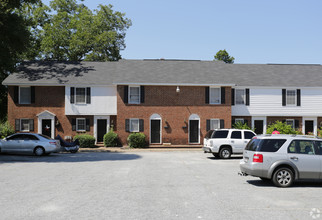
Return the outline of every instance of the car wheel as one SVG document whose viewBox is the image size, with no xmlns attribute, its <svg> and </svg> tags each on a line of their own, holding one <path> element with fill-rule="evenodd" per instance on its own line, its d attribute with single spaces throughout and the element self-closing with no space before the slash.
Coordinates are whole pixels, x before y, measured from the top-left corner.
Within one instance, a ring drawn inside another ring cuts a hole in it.
<svg viewBox="0 0 322 220">
<path fill-rule="evenodd" d="M 217 153 L 212 153 L 214 157 L 219 157 L 219 154 Z"/>
<path fill-rule="evenodd" d="M 219 153 L 220 158 L 225 159 L 229 159 L 231 155 L 231 150 L 229 148 L 225 147 L 221 149 Z"/>
<path fill-rule="evenodd" d="M 45 154 L 45 152 L 44 148 L 40 147 L 36 147 L 34 151 L 34 154 L 37 156 L 41 156 Z"/>
<path fill-rule="evenodd" d="M 294 180 L 294 175 L 292 170 L 288 168 L 284 167 L 282 167 L 275 171 L 274 175 L 273 176 L 273 182 L 276 186 L 281 187 L 287 187 L 291 186 Z"/>
</svg>

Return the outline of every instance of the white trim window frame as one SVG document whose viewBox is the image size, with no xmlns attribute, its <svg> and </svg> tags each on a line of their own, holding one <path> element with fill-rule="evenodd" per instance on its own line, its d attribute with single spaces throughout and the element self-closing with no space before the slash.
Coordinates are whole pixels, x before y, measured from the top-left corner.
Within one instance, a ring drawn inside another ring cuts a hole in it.
<svg viewBox="0 0 322 220">
<path fill-rule="evenodd" d="M 30 119 L 24 118 L 22 119 L 20 119 L 20 131 L 23 132 L 30 132 Z M 23 127 L 23 121 L 28 122 L 24 125 L 27 125 L 28 128 L 26 129 L 22 129 Z"/>
<path fill-rule="evenodd" d="M 296 89 L 287 89 L 286 92 L 286 106 L 296 106 L 297 104 L 297 93 Z"/>
<path fill-rule="evenodd" d="M 243 125 L 244 123 L 244 118 L 235 118 L 235 124 L 238 124 L 236 123 L 241 122 Z"/>
<path fill-rule="evenodd" d="M 129 122 L 130 124 L 129 123 L 129 128 L 130 132 L 139 132 L 140 128 L 140 124 L 138 123 L 140 123 L 138 118 L 131 118 Z M 136 124 L 131 124 L 133 123 L 136 123 L 137 128 L 136 126 L 136 128 L 133 126 Z"/>
<path fill-rule="evenodd" d="M 295 127 L 295 120 L 293 119 L 286 119 L 285 121 L 287 125 L 291 125 L 294 130 Z"/>
<path fill-rule="evenodd" d="M 235 89 L 235 105 L 245 105 L 246 102 L 245 101 L 246 94 L 245 89 Z"/>
<path fill-rule="evenodd" d="M 86 119 L 84 118 L 76 118 L 76 131 L 78 131 L 82 132 L 86 131 Z M 85 127 L 83 129 L 79 129 L 79 121 L 83 121 L 83 126 Z"/>
<path fill-rule="evenodd" d="M 86 93 L 86 87 L 75 87 L 75 104 L 86 104 L 86 98 L 87 100 Z M 80 93 L 82 94 L 79 94 L 77 93 L 81 91 L 79 90 L 84 90 L 84 94 Z M 80 100 L 82 101 L 77 101 L 81 98 L 82 99 L 84 99 L 84 101 Z"/>
<path fill-rule="evenodd" d="M 220 129 L 220 119 L 210 119 L 210 130 L 219 129 Z"/>
<path fill-rule="evenodd" d="M 129 86 L 128 95 L 128 103 L 131 104 L 140 104 L 140 86 Z M 134 91 L 137 90 L 137 94 L 133 94 L 133 90 Z"/>
<path fill-rule="evenodd" d="M 209 103 L 212 104 L 221 104 L 221 88 L 219 87 L 210 87 L 209 90 Z"/>
<path fill-rule="evenodd" d="M 29 86 L 19 86 L 19 104 L 31 104 L 31 87 Z M 23 90 L 28 88 L 29 90 L 29 97 L 26 98 L 30 99 L 26 101 L 22 101 L 21 95 L 22 91 Z"/>
</svg>

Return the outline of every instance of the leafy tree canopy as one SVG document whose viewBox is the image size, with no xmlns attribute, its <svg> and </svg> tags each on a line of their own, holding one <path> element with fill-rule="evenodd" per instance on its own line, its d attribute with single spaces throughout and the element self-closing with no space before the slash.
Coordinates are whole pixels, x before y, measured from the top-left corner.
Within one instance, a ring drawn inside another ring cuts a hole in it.
<svg viewBox="0 0 322 220">
<path fill-rule="evenodd" d="M 26 17 L 33 21 L 30 31 L 32 32 L 33 40 L 31 49 L 24 55 L 28 59 L 48 60 L 69 61 L 79 61 L 83 60 L 94 61 L 113 61 L 121 58 L 120 53 L 125 47 L 125 32 L 131 25 L 131 21 L 125 17 L 125 14 L 117 11 L 113 11 L 112 5 L 99 5 L 98 8 L 92 11 L 85 5 L 74 0 L 53 0 L 48 7 L 41 3 L 33 7 L 24 7 L 24 13 Z"/>
<path fill-rule="evenodd" d="M 235 58 L 231 56 L 230 57 L 228 53 L 225 49 L 223 50 L 218 51 L 214 57 L 214 60 L 218 60 L 223 61 L 226 63 L 232 64 L 233 63 L 234 63 Z"/>
</svg>

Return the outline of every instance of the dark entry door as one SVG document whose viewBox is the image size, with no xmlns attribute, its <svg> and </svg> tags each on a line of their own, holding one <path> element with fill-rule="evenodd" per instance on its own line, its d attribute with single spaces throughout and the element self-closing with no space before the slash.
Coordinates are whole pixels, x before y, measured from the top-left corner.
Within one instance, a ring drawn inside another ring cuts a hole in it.
<svg viewBox="0 0 322 220">
<path fill-rule="evenodd" d="M 256 135 L 257 134 L 263 134 L 263 120 L 254 120 L 254 126 Z"/>
<path fill-rule="evenodd" d="M 151 120 L 151 143 L 161 143 L 161 139 L 160 120 Z"/>
<path fill-rule="evenodd" d="M 314 121 L 310 120 L 305 120 L 305 134 L 312 133 L 314 132 Z"/>
<path fill-rule="evenodd" d="M 103 142 L 103 138 L 106 133 L 107 133 L 107 120 L 105 119 L 98 119 L 97 122 L 97 142 Z"/>
<path fill-rule="evenodd" d="M 50 137 L 51 137 L 51 130 L 52 132 L 51 128 L 52 130 L 51 125 L 51 119 L 43 119 L 42 122 L 42 134 L 47 136 Z"/>
<path fill-rule="evenodd" d="M 199 143 L 199 120 L 190 120 L 189 123 L 189 142 L 192 143 Z"/>
</svg>

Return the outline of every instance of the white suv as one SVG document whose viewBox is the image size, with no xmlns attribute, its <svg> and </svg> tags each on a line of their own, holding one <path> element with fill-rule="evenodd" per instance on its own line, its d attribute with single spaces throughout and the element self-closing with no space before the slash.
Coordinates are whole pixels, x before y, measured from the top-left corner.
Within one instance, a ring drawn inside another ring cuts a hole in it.
<svg viewBox="0 0 322 220">
<path fill-rule="evenodd" d="M 295 135 L 262 135 L 254 137 L 248 144 L 245 149 L 243 154 L 243 158 L 240 162 L 241 175 L 249 175 L 259 177 L 263 180 L 272 180 L 275 185 L 279 187 L 286 187 L 291 186 L 294 180 L 309 179 L 322 179 L 322 139 L 313 136 Z"/>
<path fill-rule="evenodd" d="M 231 154 L 242 154 L 245 147 L 251 138 L 256 135 L 253 131 L 249 130 L 233 129 L 219 129 L 217 130 L 212 130 L 208 131 L 204 139 L 204 143 L 203 150 L 206 153 L 212 153 L 215 157 L 219 157 L 225 159 L 230 158 Z"/>
</svg>

